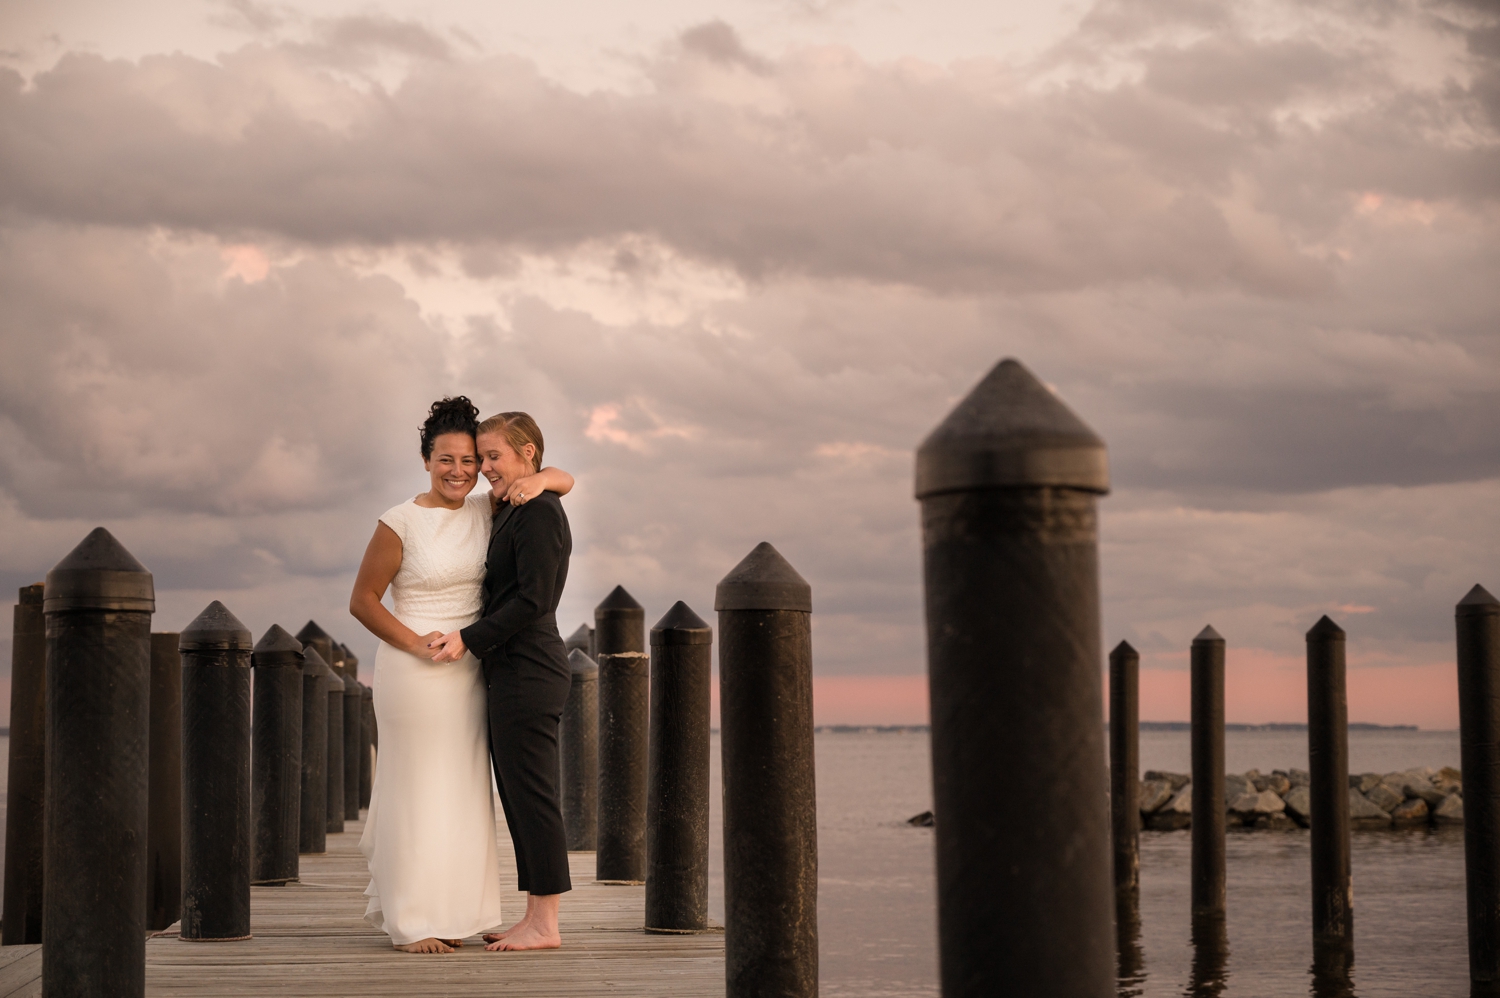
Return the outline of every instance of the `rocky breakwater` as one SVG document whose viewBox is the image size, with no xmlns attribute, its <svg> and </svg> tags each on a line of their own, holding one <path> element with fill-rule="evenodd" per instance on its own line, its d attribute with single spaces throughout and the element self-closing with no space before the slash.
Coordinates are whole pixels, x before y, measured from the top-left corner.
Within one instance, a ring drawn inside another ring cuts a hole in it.
<svg viewBox="0 0 1500 998">
<path fill-rule="evenodd" d="M 1430 825 L 1460 825 L 1464 822 L 1461 772 L 1447 767 L 1440 769 L 1425 768 L 1396 773 L 1350 775 L 1349 782 L 1351 829 L 1358 830 L 1420 827 Z M 1225 800 L 1230 827 L 1276 830 L 1308 826 L 1310 813 L 1309 774 L 1295 769 L 1262 774 L 1258 770 L 1226 775 Z M 1140 784 L 1139 801 L 1144 827 L 1155 830 L 1185 829 L 1191 825 L 1192 787 L 1188 774 L 1149 770 Z"/>
</svg>

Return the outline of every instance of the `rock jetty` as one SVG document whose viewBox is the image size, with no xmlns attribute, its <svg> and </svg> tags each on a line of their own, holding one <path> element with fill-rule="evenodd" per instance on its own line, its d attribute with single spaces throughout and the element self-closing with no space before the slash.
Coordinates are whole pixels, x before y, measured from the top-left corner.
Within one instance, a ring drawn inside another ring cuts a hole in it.
<svg viewBox="0 0 1500 998">
<path fill-rule="evenodd" d="M 1349 784 L 1351 829 L 1360 830 L 1456 825 L 1464 823 L 1461 771 L 1450 767 L 1435 770 L 1429 767 L 1394 773 L 1350 775 Z M 1310 818 L 1309 773 L 1294 769 L 1263 774 L 1257 770 L 1226 775 L 1225 796 L 1229 827 L 1282 830 L 1308 826 Z M 1142 780 L 1138 797 L 1144 828 L 1156 830 L 1176 830 L 1191 826 L 1192 785 L 1188 774 L 1150 770 Z"/>
</svg>

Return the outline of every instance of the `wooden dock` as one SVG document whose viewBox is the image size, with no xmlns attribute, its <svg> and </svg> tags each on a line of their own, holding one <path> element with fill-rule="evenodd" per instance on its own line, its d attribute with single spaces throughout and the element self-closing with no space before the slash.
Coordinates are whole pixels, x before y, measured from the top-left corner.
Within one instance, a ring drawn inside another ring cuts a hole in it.
<svg viewBox="0 0 1500 998">
<path fill-rule="evenodd" d="M 357 845 L 364 821 L 347 823 L 345 834 L 329 834 L 327 854 L 301 857 L 301 883 L 278 887 L 252 887 L 252 940 L 239 942 L 187 944 L 176 936 L 176 926 L 146 942 L 146 995 L 237 996 L 438 996 L 544 995 L 553 998 L 618 995 L 670 998 L 724 995 L 723 933 L 679 936 L 643 933 L 644 888 L 594 884 L 594 853 L 571 855 L 574 890 L 563 899 L 561 923 L 564 945 L 561 950 L 524 953 L 486 953 L 477 936 L 452 955 L 410 955 L 392 950 L 388 937 L 363 921 L 368 873 Z M 30 998 L 41 995 L 41 946 L 0 947 L 0 998 Z M 498 829 L 503 879 L 513 890 L 516 869 L 503 823 Z M 507 924 L 524 912 L 524 894 L 506 892 L 505 913 Z"/>
</svg>

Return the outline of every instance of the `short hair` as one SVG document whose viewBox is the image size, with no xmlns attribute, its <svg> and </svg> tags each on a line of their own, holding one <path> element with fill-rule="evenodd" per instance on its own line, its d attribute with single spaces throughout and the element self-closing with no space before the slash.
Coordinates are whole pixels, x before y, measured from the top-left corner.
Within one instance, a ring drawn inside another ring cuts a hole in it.
<svg viewBox="0 0 1500 998">
<path fill-rule="evenodd" d="M 425 461 L 431 457 L 436 437 L 449 433 L 465 433 L 473 439 L 477 436 L 479 410 L 466 396 L 445 397 L 430 406 L 428 418 L 420 428 L 421 454 Z"/>
<path fill-rule="evenodd" d="M 510 446 L 519 455 L 523 455 L 524 446 L 529 443 L 535 448 L 532 464 L 533 473 L 541 469 L 544 446 L 542 432 L 533 418 L 526 412 L 515 411 L 502 413 L 488 417 L 479 424 L 475 435 L 489 433 L 502 433 Z"/>
</svg>

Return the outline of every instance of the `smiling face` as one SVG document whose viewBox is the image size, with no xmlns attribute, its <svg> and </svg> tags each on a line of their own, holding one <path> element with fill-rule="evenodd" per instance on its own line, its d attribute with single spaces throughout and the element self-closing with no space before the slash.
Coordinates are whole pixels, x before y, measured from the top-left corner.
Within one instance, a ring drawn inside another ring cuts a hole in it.
<svg viewBox="0 0 1500 998">
<path fill-rule="evenodd" d="M 495 494 L 503 494 L 510 484 L 519 479 L 534 474 L 536 470 L 534 466 L 535 447 L 531 444 L 525 444 L 521 452 L 515 451 L 502 432 L 480 433 L 478 440 L 479 452 L 482 462 L 481 471 L 491 483 Z"/>
<path fill-rule="evenodd" d="M 432 493 L 450 503 L 461 503 L 477 483 L 478 463 L 474 440 L 466 433 L 444 433 L 434 439 L 432 452 L 425 465 L 430 474 Z"/>
</svg>

